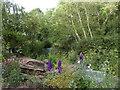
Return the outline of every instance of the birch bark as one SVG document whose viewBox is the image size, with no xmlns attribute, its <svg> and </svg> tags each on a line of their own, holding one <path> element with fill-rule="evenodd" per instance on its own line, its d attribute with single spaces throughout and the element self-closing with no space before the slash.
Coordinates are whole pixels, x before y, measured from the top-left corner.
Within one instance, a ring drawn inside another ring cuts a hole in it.
<svg viewBox="0 0 120 90">
<path fill-rule="evenodd" d="M 78 4 L 76 4 L 76 8 L 79 20 L 79 22 L 81 25 L 84 35 L 85 39 L 87 39 L 86 32 L 83 26 L 83 25 L 82 21 L 81 16 L 78 9 Z"/>
<path fill-rule="evenodd" d="M 87 25 L 91 38 L 93 38 L 93 37 L 90 26 L 88 13 L 86 7 L 84 5 L 84 8 L 86 16 L 87 21 Z"/>
</svg>

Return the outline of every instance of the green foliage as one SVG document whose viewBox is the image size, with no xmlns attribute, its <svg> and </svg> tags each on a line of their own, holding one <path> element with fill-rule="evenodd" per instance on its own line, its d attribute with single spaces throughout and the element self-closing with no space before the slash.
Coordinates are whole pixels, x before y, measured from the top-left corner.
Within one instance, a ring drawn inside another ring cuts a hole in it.
<svg viewBox="0 0 120 90">
<path fill-rule="evenodd" d="M 38 14 L 42 13 L 43 15 L 43 12 L 38 8 L 34 9 L 29 13 L 34 14 Z"/>
<path fill-rule="evenodd" d="M 77 88 L 118 88 L 118 78 L 113 76 L 109 74 L 105 74 L 105 77 L 104 75 L 98 78 L 98 74 L 91 71 L 93 70 L 90 70 L 89 73 L 88 75 L 88 71 L 82 70 L 83 69 L 79 69 L 75 72 L 76 78 L 75 76 L 75 81 Z"/>
<path fill-rule="evenodd" d="M 69 88 L 77 88 L 76 84 L 73 79 L 70 83 Z"/>
<path fill-rule="evenodd" d="M 78 43 L 80 44 L 76 44 L 72 47 L 74 47 L 74 50 L 78 52 L 78 54 L 82 52 L 84 54 L 84 58 L 86 58 L 87 62 L 92 65 L 91 68 L 95 70 L 101 70 L 102 66 L 99 64 L 104 64 L 104 66 L 107 61 L 106 71 L 107 70 L 106 72 L 113 75 L 118 76 L 118 52 L 117 48 L 118 50 L 118 40 L 117 35 L 115 36 L 114 37 L 112 36 L 98 37 L 91 40 L 92 39 L 86 40 L 82 40 Z"/>
<path fill-rule="evenodd" d="M 8 80 L 10 87 L 16 87 L 20 85 L 24 82 L 24 76 L 20 73 L 22 72 L 17 72 L 19 71 L 14 69 L 10 74 Z"/>
<path fill-rule="evenodd" d="M 10 2 L 4 2 L 3 5 L 2 9 L 3 13 L 2 14 L 3 18 L 2 16 L 3 28 L 3 36 L 4 44 L 3 44 L 5 49 L 4 49 L 3 53 L 7 53 L 5 52 L 8 51 L 9 47 L 10 48 L 14 49 L 14 52 L 12 53 L 16 53 L 16 50 L 20 48 L 24 41 L 25 39 L 26 41 L 24 34 L 23 36 L 24 27 L 23 20 L 24 22 L 23 18 L 24 20 L 26 13 L 24 11 L 23 7 L 19 7 L 19 6 Z"/>
<path fill-rule="evenodd" d="M 102 49 L 101 47 L 97 47 L 99 48 L 93 49 L 88 50 L 86 54 L 85 55 L 86 59 L 87 57 L 87 61 L 88 59 L 91 65 L 91 68 L 94 70 L 99 70 L 103 71 L 102 68 L 106 69 L 105 70 L 105 72 L 106 72 L 113 75 L 118 76 L 118 52 L 116 48 L 114 49 L 112 49 L 108 51 L 107 49 Z M 102 64 L 104 65 L 101 65 Z"/>
<path fill-rule="evenodd" d="M 56 69 L 56 71 L 48 71 L 46 72 L 46 76 L 44 78 L 48 80 L 52 79 L 56 78 L 54 77 L 61 74 L 57 72 L 59 71 Z"/>
<path fill-rule="evenodd" d="M 91 81 L 89 77 L 88 77 L 86 72 L 84 71 L 86 70 L 81 70 L 82 66 L 81 65 L 77 65 L 78 70 L 75 72 L 76 78 L 75 76 L 75 81 L 77 88 L 89 88 Z"/>
<path fill-rule="evenodd" d="M 64 67 L 63 68 L 63 72 L 62 73 L 55 76 L 46 80 L 44 83 L 44 84 L 50 86 L 48 87 L 59 88 L 69 88 L 70 82 L 71 81 L 75 78 L 74 77 L 73 73 L 74 71 L 71 67 L 67 66 L 66 66 Z M 67 71 L 66 68 L 66 67 L 67 67 Z"/>
<path fill-rule="evenodd" d="M 97 38 L 97 36 L 92 39 L 90 38 L 87 40 L 84 39 L 80 41 L 79 41 L 78 45 L 77 43 L 72 46 L 74 49 L 75 50 L 78 52 L 84 52 L 88 50 L 90 49 L 88 48 L 92 49 L 100 47 L 103 49 L 105 49 L 109 51 L 109 50 L 114 48 L 118 48 L 118 36 L 116 35 L 114 36 L 108 36 L 100 37 L 98 36 Z"/>
<path fill-rule="evenodd" d="M 11 48 L 15 51 L 12 53 L 19 55 L 21 54 L 16 51 L 20 51 L 18 50 L 21 49 L 23 55 L 30 56 L 30 57 L 34 58 L 38 57 L 37 56 L 36 52 L 37 53 L 41 54 L 43 47 L 50 47 L 51 45 L 47 38 L 49 34 L 49 32 L 47 28 L 44 23 L 43 13 L 36 13 L 41 11 L 37 9 L 30 12 L 31 13 L 26 13 L 23 8 L 24 7 L 19 7 L 19 6 L 10 2 L 4 2 L 2 10 L 3 10 L 2 16 L 4 17 L 2 19 L 3 23 L 3 36 L 5 48 L 3 53 L 6 53 L 10 47 Z M 26 48 L 24 46 L 24 45 L 29 46 L 32 50 L 25 50 L 29 48 Z M 28 43 L 26 43 L 30 41 L 31 43 L 32 44 L 28 44 Z M 31 55 L 31 52 L 33 51 L 33 55 Z M 33 50 L 34 48 L 36 50 Z M 12 11 L 13 8 L 13 13 Z M 35 18 L 34 16 L 35 14 Z"/>
<path fill-rule="evenodd" d="M 77 52 L 72 50 L 73 51 L 68 52 L 68 59 L 71 63 L 75 63 L 76 62 L 78 58 L 76 57 L 78 57 Z"/>
<path fill-rule="evenodd" d="M 42 82 L 43 82 L 39 77 L 35 76 L 35 74 L 32 75 L 32 74 L 28 76 L 29 78 L 24 84 L 29 87 L 34 88 L 38 88 L 42 87 Z"/>
<path fill-rule="evenodd" d="M 5 57 L 1 54 L 0 55 L 0 62 L 4 62 L 5 61 Z"/>
<path fill-rule="evenodd" d="M 75 78 L 68 76 L 72 73 L 71 68 L 65 67 L 69 69 L 58 75 L 49 74 L 47 79 L 48 79 L 49 86 L 54 87 L 63 88 L 67 88 L 70 86 L 71 88 L 75 87 L 75 84 L 80 88 L 99 88 L 116 87 L 116 84 L 110 86 L 111 82 L 116 82 L 113 80 L 109 80 L 111 75 L 118 76 L 118 26 L 118 15 L 120 6 L 118 2 L 106 3 L 97 3 L 93 2 L 89 3 L 64 2 L 60 3 L 56 9 L 53 8 L 44 13 L 38 8 L 34 9 L 28 13 L 24 11 L 24 8 L 10 2 L 4 2 L 2 6 L 2 10 L 3 34 L 3 54 L 6 54 L 10 48 L 15 52 L 11 52 L 18 56 L 23 55 L 40 60 L 48 59 L 52 62 L 53 68 L 57 68 L 57 61 L 60 60 L 62 61 L 62 66 L 65 70 L 64 65 L 71 63 L 76 63 L 77 60 L 79 60 L 79 54 L 82 53 L 84 57 L 81 67 L 85 65 L 91 64 L 91 69 L 96 70 L 103 71 L 107 73 L 109 82 L 107 84 L 107 78 L 104 78 L 103 83 L 100 82 L 101 86 L 98 86 L 99 83 L 96 80 L 92 80 L 86 76 L 84 71 L 80 71 Z M 15 65 L 12 64 L 7 66 L 3 66 L 4 75 L 3 75 L 5 83 L 5 87 L 14 86 L 19 86 L 23 79 L 20 72 L 18 64 L 14 63 Z M 46 51 L 46 48 L 50 47 L 63 47 L 65 50 L 56 50 Z M 36 80 L 32 81 L 38 84 L 41 82 L 35 82 Z M 73 80 L 75 83 L 69 83 Z"/>
<path fill-rule="evenodd" d="M 23 47 L 22 46 L 23 52 L 25 55 L 26 56 L 27 56 L 34 58 L 38 58 L 36 57 L 42 54 L 44 45 L 43 42 L 39 42 L 33 41 L 31 42 L 25 43 Z"/>
<path fill-rule="evenodd" d="M 63 61 L 62 62 L 62 65 L 68 64 L 69 62 L 69 60 L 67 58 L 67 52 L 66 52 L 62 50 L 58 50 L 60 49 L 56 50 L 52 50 L 48 52 L 48 56 L 47 59 L 51 61 L 53 65 L 53 67 L 57 68 L 58 59 L 59 60 Z"/>
<path fill-rule="evenodd" d="M 7 88 L 10 87 L 17 87 L 21 85 L 24 81 L 25 78 L 21 73 L 19 65 L 17 61 L 10 61 L 12 62 L 9 61 L 5 62 L 4 61 L 2 68 L 2 75 L 4 83 L 3 81 L 3 87 Z M 7 63 L 9 64 L 6 64 Z"/>
<path fill-rule="evenodd" d="M 103 82 L 98 82 L 98 80 L 93 80 L 92 78 L 89 88 L 118 88 L 118 80 L 116 78 L 109 76 L 111 77 L 107 77 L 102 80 L 101 81 Z M 114 78 L 114 79 L 113 80 L 113 78 Z"/>
<path fill-rule="evenodd" d="M 50 60 L 53 66 L 54 68 L 54 66 L 57 62 L 57 57 L 56 59 L 55 54 L 51 53 L 48 53 L 48 60 Z"/>
<path fill-rule="evenodd" d="M 43 55 L 45 54 L 39 56 L 35 59 L 39 60 L 43 60 L 47 59 L 47 55 Z"/>
</svg>

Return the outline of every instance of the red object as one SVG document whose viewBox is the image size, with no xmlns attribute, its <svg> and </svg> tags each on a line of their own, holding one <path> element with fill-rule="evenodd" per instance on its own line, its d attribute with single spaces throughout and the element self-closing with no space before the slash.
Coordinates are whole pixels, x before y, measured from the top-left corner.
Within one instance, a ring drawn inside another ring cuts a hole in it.
<svg viewBox="0 0 120 90">
<path fill-rule="evenodd" d="M 10 65 L 11 62 L 9 61 L 5 61 L 5 66 Z"/>
</svg>

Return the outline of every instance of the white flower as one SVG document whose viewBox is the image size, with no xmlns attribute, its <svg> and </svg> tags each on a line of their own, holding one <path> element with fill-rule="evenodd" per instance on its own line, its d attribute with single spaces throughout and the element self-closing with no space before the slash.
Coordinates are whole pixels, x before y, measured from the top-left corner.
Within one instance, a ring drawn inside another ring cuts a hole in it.
<svg viewBox="0 0 120 90">
<path fill-rule="evenodd" d="M 90 69 L 90 66 L 87 67 Z"/>
<path fill-rule="evenodd" d="M 79 63 L 80 63 L 80 61 L 76 62 Z"/>
<path fill-rule="evenodd" d="M 92 64 L 88 65 L 91 66 L 91 65 Z"/>
<path fill-rule="evenodd" d="M 73 79 L 71 82 L 72 83 L 74 83 Z"/>
</svg>

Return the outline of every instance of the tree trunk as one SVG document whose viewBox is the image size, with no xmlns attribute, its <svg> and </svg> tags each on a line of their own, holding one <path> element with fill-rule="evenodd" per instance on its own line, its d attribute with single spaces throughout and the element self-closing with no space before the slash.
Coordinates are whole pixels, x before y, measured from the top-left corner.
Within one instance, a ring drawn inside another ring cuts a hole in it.
<svg viewBox="0 0 120 90">
<path fill-rule="evenodd" d="M 87 10 L 85 6 L 84 7 L 84 8 L 86 16 L 88 29 L 91 37 L 92 39 L 93 37 L 90 26 L 89 22 L 89 18 Z"/>
<path fill-rule="evenodd" d="M 82 23 L 82 20 L 80 14 L 78 10 L 78 4 L 76 4 L 76 7 L 79 20 L 80 23 L 84 34 L 85 39 L 87 39 L 86 33 Z"/>
<path fill-rule="evenodd" d="M 75 35 L 77 36 L 78 40 L 81 40 L 77 31 L 75 27 L 75 25 L 72 19 L 72 25 L 74 29 Z"/>
</svg>

